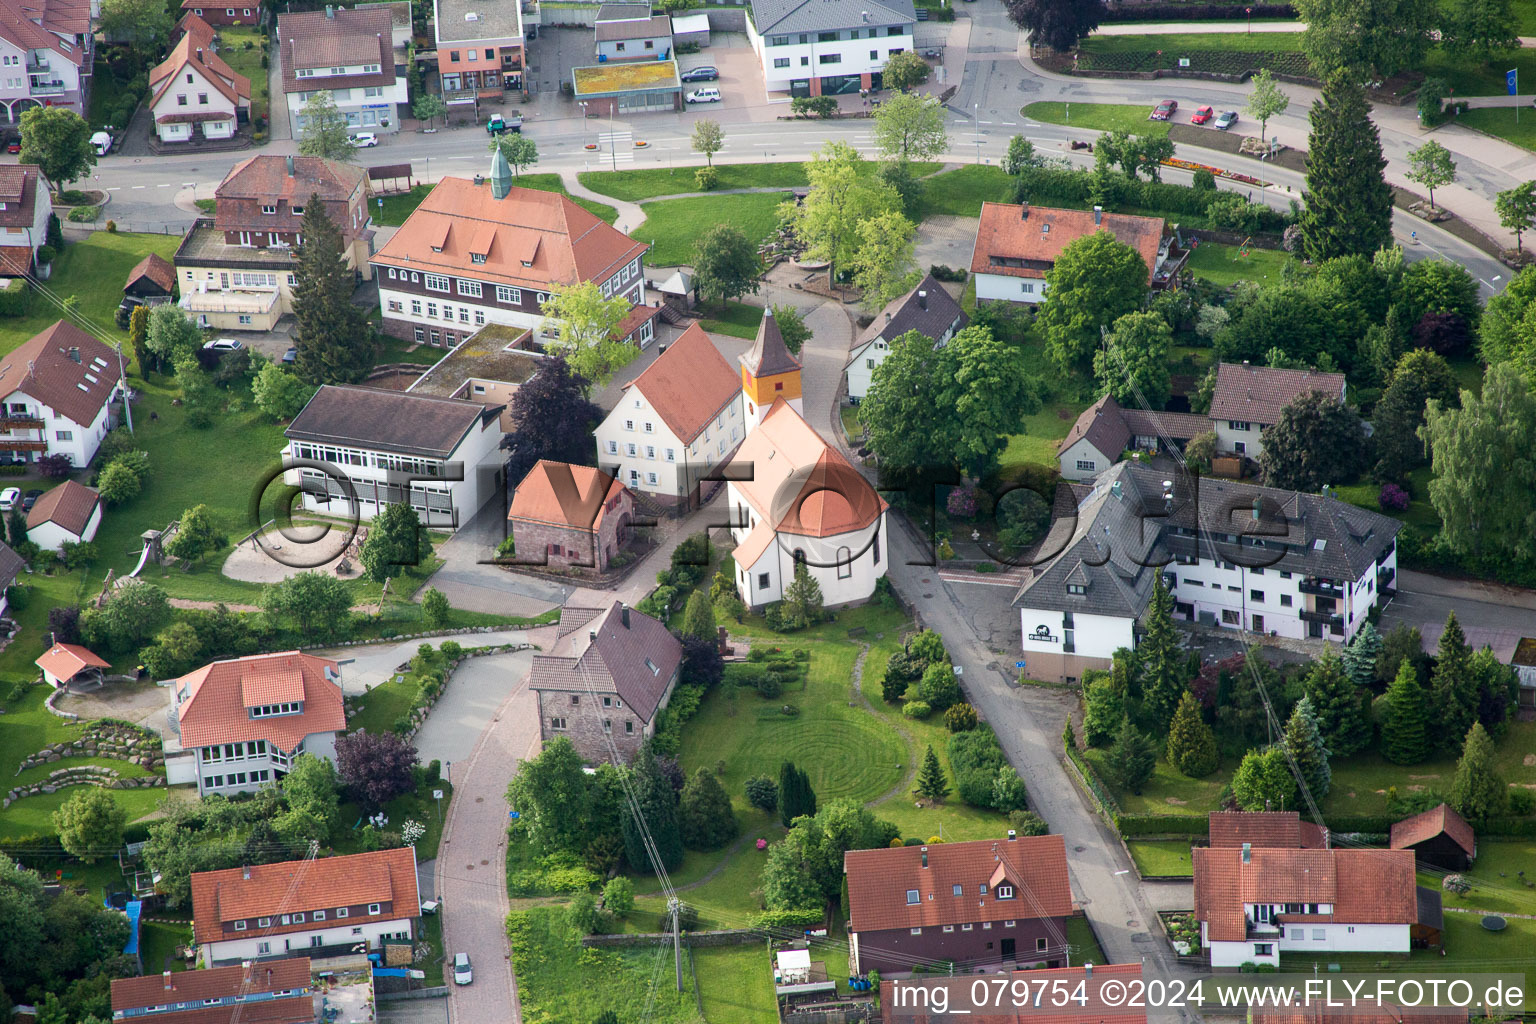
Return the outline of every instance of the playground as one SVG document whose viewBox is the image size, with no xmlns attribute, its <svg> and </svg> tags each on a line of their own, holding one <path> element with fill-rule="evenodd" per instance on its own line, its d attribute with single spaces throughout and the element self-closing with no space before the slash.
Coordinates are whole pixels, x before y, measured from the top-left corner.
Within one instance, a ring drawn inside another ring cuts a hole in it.
<svg viewBox="0 0 1536 1024">
<path fill-rule="evenodd" d="M 277 583 L 301 571 L 318 570 L 345 580 L 357 579 L 362 574 L 358 556 L 367 528 L 359 526 L 354 534 L 345 523 L 329 523 L 319 520 L 304 520 L 282 529 L 271 524 L 237 544 L 226 558 L 221 571 L 228 578 L 245 582 L 264 584 Z"/>
</svg>

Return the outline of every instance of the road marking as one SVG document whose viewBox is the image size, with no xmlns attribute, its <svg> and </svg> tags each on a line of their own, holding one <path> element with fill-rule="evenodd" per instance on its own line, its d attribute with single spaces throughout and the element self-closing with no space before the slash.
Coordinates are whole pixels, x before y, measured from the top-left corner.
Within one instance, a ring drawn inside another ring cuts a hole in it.
<svg viewBox="0 0 1536 1024">
<path fill-rule="evenodd" d="M 161 188 L 167 188 L 171 187 L 171 183 L 161 183 L 156 187 Z"/>
<path fill-rule="evenodd" d="M 120 190 L 120 187 L 111 187 L 104 190 L 109 192 L 116 191 Z"/>
<path fill-rule="evenodd" d="M 148 186 L 142 185 L 136 185 L 131 187 L 136 190 L 145 188 Z"/>
</svg>

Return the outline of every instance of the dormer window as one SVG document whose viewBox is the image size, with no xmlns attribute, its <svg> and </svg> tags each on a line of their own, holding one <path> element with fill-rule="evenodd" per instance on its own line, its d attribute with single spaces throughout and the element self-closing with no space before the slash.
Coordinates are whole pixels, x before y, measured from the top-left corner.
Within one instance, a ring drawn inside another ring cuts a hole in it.
<svg viewBox="0 0 1536 1024">
<path fill-rule="evenodd" d="M 1073 583 L 1067 585 L 1067 590 L 1069 594 L 1082 595 L 1086 593 L 1086 587 L 1082 584 Z"/>
<path fill-rule="evenodd" d="M 918 890 L 906 890 L 906 901 L 908 905 L 917 905 L 920 901 L 920 895 Z"/>
<path fill-rule="evenodd" d="M 285 702 L 284 703 L 256 706 L 248 709 L 250 718 L 270 717 L 283 715 L 298 714 L 303 713 L 303 702 Z"/>
<path fill-rule="evenodd" d="M 527 268 L 531 268 L 533 264 L 531 260 L 523 260 L 521 265 Z M 542 299 L 539 301 L 543 301 Z"/>
<path fill-rule="evenodd" d="M 277 211 L 276 205 L 263 204 L 261 208 L 262 215 L 275 215 Z"/>
<path fill-rule="evenodd" d="M 988 889 L 988 883 L 981 883 L 979 886 L 979 895 L 983 897 L 987 895 Z"/>
<path fill-rule="evenodd" d="M 1014 891 L 1013 886 L 1005 884 L 997 886 L 996 895 L 998 899 L 1011 899 L 1014 895 Z"/>
<path fill-rule="evenodd" d="M 291 212 L 295 215 L 301 215 L 304 213 L 305 207 L 296 205 L 291 207 Z"/>
<path fill-rule="evenodd" d="M 648 656 L 645 660 L 646 667 L 652 672 L 653 676 L 659 675 L 659 668 Z"/>
<path fill-rule="evenodd" d="M 487 260 L 487 255 L 482 253 L 471 253 L 471 261 L 475 264 L 485 264 Z"/>
</svg>

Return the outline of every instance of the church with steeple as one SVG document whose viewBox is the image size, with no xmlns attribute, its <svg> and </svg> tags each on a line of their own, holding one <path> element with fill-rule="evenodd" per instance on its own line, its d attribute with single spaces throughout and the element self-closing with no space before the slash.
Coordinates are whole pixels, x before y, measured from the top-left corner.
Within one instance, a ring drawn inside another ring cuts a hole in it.
<svg viewBox="0 0 1536 1024">
<path fill-rule="evenodd" d="M 803 419 L 802 363 L 788 350 L 771 310 L 766 310 L 751 348 L 731 367 L 709 336 L 695 322 L 631 383 L 595 431 L 599 467 L 656 504 L 694 508 L 712 496 L 724 480 L 739 595 L 748 607 L 758 608 L 782 599 L 800 564 L 819 583 L 827 607 L 867 601 L 887 567 L 886 504 L 865 478 Z"/>
<path fill-rule="evenodd" d="M 489 324 L 522 330 L 512 344 L 536 350 L 549 339 L 542 308 L 553 292 L 585 282 L 596 283 L 605 296 L 623 296 L 632 311 L 620 328 L 620 338 L 645 349 L 653 342 L 661 306 L 649 304 L 643 270 L 647 245 L 629 237 L 559 193 L 519 187 L 505 156 L 499 150 L 492 156 L 488 176 L 443 178 L 389 240 L 369 260 L 378 278 L 383 332 L 401 340 L 451 349 Z"/>
</svg>

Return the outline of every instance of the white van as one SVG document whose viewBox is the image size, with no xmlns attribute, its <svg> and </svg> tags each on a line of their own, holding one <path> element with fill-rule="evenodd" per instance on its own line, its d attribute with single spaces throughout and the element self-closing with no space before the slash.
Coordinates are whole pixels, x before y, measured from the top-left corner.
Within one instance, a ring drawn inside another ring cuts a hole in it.
<svg viewBox="0 0 1536 1024">
<path fill-rule="evenodd" d="M 98 131 L 91 136 L 90 141 L 98 156 L 106 156 L 110 151 L 113 144 L 113 139 L 110 133 L 103 131 Z"/>
</svg>

